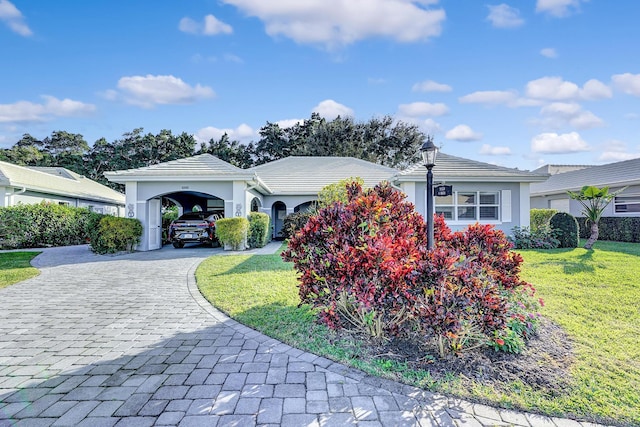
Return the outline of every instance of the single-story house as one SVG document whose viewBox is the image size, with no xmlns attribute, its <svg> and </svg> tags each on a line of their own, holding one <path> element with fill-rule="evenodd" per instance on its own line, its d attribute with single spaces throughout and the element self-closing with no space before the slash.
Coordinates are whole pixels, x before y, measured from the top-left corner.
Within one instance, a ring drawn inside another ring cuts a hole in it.
<svg viewBox="0 0 640 427">
<path fill-rule="evenodd" d="M 350 157 L 289 157 L 248 169 L 237 168 L 208 153 L 141 168 L 104 173 L 110 181 L 124 184 L 126 188 L 126 216 L 139 219 L 143 223 L 144 233 L 138 251 L 159 249 L 162 244 L 161 215 L 162 197 L 174 202 L 182 213 L 197 210 L 210 210 L 226 217 L 245 216 L 251 211 L 266 212 L 272 217 L 273 236 L 278 237 L 282 229 L 283 220 L 286 215 L 306 208 L 314 202 L 320 189 L 326 185 L 350 177 L 361 177 L 369 187 L 386 180 L 407 194 L 408 200 L 414 203 L 418 212 L 424 215 L 426 208 L 426 167 L 418 165 L 403 171 Z M 435 184 L 451 185 L 453 193 L 449 196 L 435 198 L 436 211 L 444 215 L 451 228 L 455 230 L 476 222 L 489 223 L 508 233 L 514 226 L 529 226 L 529 184 L 547 179 L 548 175 L 517 170 L 474 161 L 440 153 L 433 171 Z"/>
<path fill-rule="evenodd" d="M 35 204 L 43 201 L 57 204 L 88 208 L 96 212 L 118 216 L 124 216 L 125 195 L 108 187 L 62 167 L 25 167 L 6 162 L 0 160 L 0 207 L 7 207 L 19 204 Z"/>
<path fill-rule="evenodd" d="M 570 213 L 575 216 L 581 216 L 582 206 L 578 201 L 570 199 L 566 190 L 577 192 L 584 186 L 609 187 L 610 191 L 614 191 L 627 187 L 624 191 L 619 194 L 607 207 L 602 216 L 610 217 L 640 216 L 640 158 L 596 166 L 580 166 L 575 170 L 564 171 L 567 167 L 558 166 L 552 167 L 557 171 L 544 182 L 532 183 L 531 188 L 531 208 L 537 208 L 544 209 L 549 208 Z"/>
</svg>

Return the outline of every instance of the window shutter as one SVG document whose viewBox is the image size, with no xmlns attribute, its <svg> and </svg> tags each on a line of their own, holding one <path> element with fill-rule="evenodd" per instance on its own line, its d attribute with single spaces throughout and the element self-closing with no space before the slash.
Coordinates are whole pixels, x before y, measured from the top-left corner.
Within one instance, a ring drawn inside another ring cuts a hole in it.
<svg viewBox="0 0 640 427">
<path fill-rule="evenodd" d="M 501 222 L 511 222 L 512 220 L 511 192 L 511 190 L 502 190 L 501 193 Z"/>
</svg>

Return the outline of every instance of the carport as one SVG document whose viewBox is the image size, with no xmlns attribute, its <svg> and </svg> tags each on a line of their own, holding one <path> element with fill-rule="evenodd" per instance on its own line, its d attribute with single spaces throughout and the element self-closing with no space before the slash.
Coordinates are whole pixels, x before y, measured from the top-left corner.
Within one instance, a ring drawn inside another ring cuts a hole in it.
<svg viewBox="0 0 640 427">
<path fill-rule="evenodd" d="M 177 205 L 180 213 L 196 210 L 210 210 L 217 211 L 225 217 L 246 216 L 251 207 L 264 205 L 262 195 L 270 192 L 254 171 L 241 169 L 221 160 L 209 153 L 146 167 L 104 173 L 109 181 L 124 184 L 126 189 L 126 217 L 139 219 L 143 226 L 143 234 L 137 250 L 144 251 L 160 249 L 162 245 L 162 198 L 167 198 Z"/>
</svg>

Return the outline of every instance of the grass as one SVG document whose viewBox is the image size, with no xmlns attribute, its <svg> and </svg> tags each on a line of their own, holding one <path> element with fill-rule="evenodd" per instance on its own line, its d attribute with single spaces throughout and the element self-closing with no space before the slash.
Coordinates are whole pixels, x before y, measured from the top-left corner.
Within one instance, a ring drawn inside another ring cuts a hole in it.
<svg viewBox="0 0 640 427">
<path fill-rule="evenodd" d="M 4 253 L 0 253 L 0 289 L 21 281 L 25 280 L 38 275 L 39 271 L 35 268 L 30 266 L 30 261 L 40 252 L 6 252 Z"/>
<path fill-rule="evenodd" d="M 446 381 L 434 381 L 426 371 L 415 371 L 403 364 L 383 359 L 367 361 L 357 357 L 363 342 L 338 340 L 330 331 L 314 322 L 314 312 L 307 306 L 298 307 L 296 275 L 290 264 L 284 263 L 278 255 L 241 255 L 210 258 L 201 264 L 196 273 L 198 284 L 203 295 L 214 305 L 235 319 L 264 333 L 299 348 L 345 363 L 373 374 L 397 379 L 432 390 L 496 404 L 505 407 L 624 425 L 640 425 L 640 281 L 640 244 L 597 242 L 593 251 L 581 249 L 533 250 L 521 251 L 525 261 L 521 277 L 537 286 L 539 296 L 545 300 L 544 315 L 558 324 L 567 332 L 573 342 L 576 355 L 572 371 L 572 385 L 570 390 L 559 397 L 525 387 L 522 383 L 505 384 L 501 391 L 478 383 L 474 388 L 463 387 L 459 377 L 453 374 Z"/>
</svg>

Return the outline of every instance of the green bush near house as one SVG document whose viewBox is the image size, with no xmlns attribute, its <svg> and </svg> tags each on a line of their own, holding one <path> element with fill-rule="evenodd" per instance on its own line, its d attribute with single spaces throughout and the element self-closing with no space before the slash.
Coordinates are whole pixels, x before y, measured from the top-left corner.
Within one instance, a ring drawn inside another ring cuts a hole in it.
<svg viewBox="0 0 640 427">
<path fill-rule="evenodd" d="M 270 217 L 268 214 L 259 212 L 251 212 L 248 216 L 249 225 L 248 238 L 248 244 L 250 248 L 260 248 L 265 246 L 270 241 Z"/>
<path fill-rule="evenodd" d="M 133 251 L 136 245 L 140 243 L 140 239 L 142 235 L 142 225 L 139 220 L 130 218 L 125 218 L 110 216 L 103 216 L 99 220 L 95 215 L 92 219 L 95 228 L 91 235 L 92 236 L 90 244 L 92 251 L 101 254 L 122 252 L 123 251 Z"/>
<path fill-rule="evenodd" d="M 530 209 L 530 228 L 532 233 L 534 233 L 544 226 L 549 224 L 550 219 L 558 212 L 556 209 Z"/>
<path fill-rule="evenodd" d="M 555 233 L 555 237 L 559 240 L 559 248 L 574 248 L 578 247 L 579 241 L 579 227 L 576 218 L 571 214 L 564 212 L 557 212 L 550 220 L 549 224 L 551 228 Z"/>
<path fill-rule="evenodd" d="M 216 236 L 221 243 L 226 247 L 229 247 L 233 250 L 244 250 L 247 240 L 247 236 L 249 228 L 249 221 L 243 217 L 235 217 L 231 218 L 223 218 L 216 221 Z"/>
<path fill-rule="evenodd" d="M 21 204 L 14 206 L 0 208 L 0 249 L 13 249 L 43 247 L 62 246 L 82 244 L 86 243 L 87 235 L 87 224 L 92 212 L 85 208 L 79 208 L 45 202 L 37 204 L 29 205 Z"/>
<path fill-rule="evenodd" d="M 304 227 L 308 221 L 311 216 L 314 215 L 310 212 L 296 212 L 286 216 L 284 220 L 283 227 L 283 234 L 285 239 L 289 239 L 295 235 L 297 231 Z"/>
</svg>

